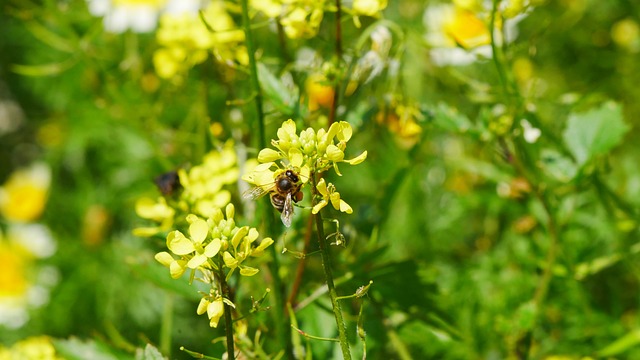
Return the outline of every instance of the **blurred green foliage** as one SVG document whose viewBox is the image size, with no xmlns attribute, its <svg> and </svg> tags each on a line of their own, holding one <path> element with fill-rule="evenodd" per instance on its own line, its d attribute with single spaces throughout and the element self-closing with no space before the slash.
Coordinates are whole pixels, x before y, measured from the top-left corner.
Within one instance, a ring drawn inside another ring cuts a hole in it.
<svg viewBox="0 0 640 360">
<path fill-rule="evenodd" d="M 343 301 L 353 353 L 359 356 L 362 350 L 354 328 L 362 305 L 369 359 L 488 359 L 524 357 L 525 352 L 535 359 L 640 358 L 638 231 L 640 196 L 640 149 L 635 142 L 640 116 L 640 74 L 639 49 L 615 42 L 615 28 L 625 19 L 640 24 L 640 6 L 632 1 L 571 0 L 538 2 L 518 24 L 518 37 L 501 48 L 505 85 L 492 58 L 462 66 L 436 66 L 430 59 L 422 16 L 429 1 L 390 1 L 383 15 L 402 30 L 402 39 L 395 34 L 391 52 L 399 62 L 397 75 L 388 70 L 350 95 L 340 97 L 344 117 L 355 127 L 350 147 L 369 150 L 367 161 L 357 167 L 341 168 L 343 176 L 331 178 L 355 212 L 351 215 L 334 213 L 348 242 L 332 251 L 339 291 L 346 295 L 374 280 L 366 298 Z M 47 304 L 31 312 L 28 325 L 15 330 L 0 326 L 0 343 L 7 346 L 32 335 L 54 336 L 60 355 L 72 358 L 83 351 L 111 358 L 154 358 L 158 352 L 145 344 L 160 344 L 169 331 L 171 358 L 189 358 L 179 347 L 218 357 L 224 350 L 221 329 L 213 329 L 195 312 L 199 295 L 193 287 L 171 278 L 153 256 L 164 247 L 165 237 L 135 238 L 130 230 L 145 223 L 133 211 L 138 197 L 159 195 L 151 180 L 162 172 L 199 163 L 204 153 L 230 139 L 249 145 L 249 156 L 255 156 L 252 95 L 247 74 L 211 61 L 195 66 L 179 84 L 157 78 L 151 61 L 158 46 L 151 34 L 103 32 L 101 19 L 90 15 L 84 1 L 7 2 L 0 3 L 0 100 L 16 102 L 25 116 L 12 130 L 0 133 L 0 183 L 18 167 L 43 159 L 53 171 L 50 195 L 41 222 L 49 227 L 59 247 L 55 255 L 41 262 L 59 269 L 60 279 Z M 302 45 L 312 47 L 328 64 L 334 55 L 332 15 L 327 12 L 318 36 L 308 40 L 288 40 L 285 55 L 274 31 L 255 31 L 260 52 L 261 83 L 266 94 L 268 138 L 289 116 L 318 128 L 324 121 L 300 105 L 308 70 L 294 70 L 289 60 Z M 323 297 L 295 312 L 299 327 L 316 336 L 335 337 L 329 301 Z M 420 133 L 408 141 L 387 125 L 394 101 L 415 106 Z M 295 303 L 300 303 L 324 285 L 319 255 L 305 258 L 305 269 Z M 259 330 L 263 348 L 277 354 L 270 310 L 252 315 L 249 336 Z M 249 296 L 259 296 L 272 279 L 263 265 L 261 276 L 238 285 L 237 302 L 251 309 Z M 306 221 L 301 215 L 278 244 L 302 252 Z M 354 60 L 363 54 L 355 48 L 362 30 L 344 21 L 343 46 Z M 300 259 L 286 253 L 281 256 L 281 277 L 290 292 Z M 314 358 L 340 358 L 335 346 L 301 339 Z M 525 140 L 522 119 L 542 134 L 534 142 Z M 377 20 L 363 17 L 363 30 Z M 212 134 L 212 124 L 222 125 L 219 133 Z M 308 253 L 318 248 L 312 240 Z"/>
</svg>

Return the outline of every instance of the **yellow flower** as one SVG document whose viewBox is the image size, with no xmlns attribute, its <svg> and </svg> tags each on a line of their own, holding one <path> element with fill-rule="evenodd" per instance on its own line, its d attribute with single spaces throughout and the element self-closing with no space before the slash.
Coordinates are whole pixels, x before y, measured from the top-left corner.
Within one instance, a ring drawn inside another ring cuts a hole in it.
<svg viewBox="0 0 640 360">
<path fill-rule="evenodd" d="M 351 214 L 353 211 L 350 205 L 340 198 L 340 193 L 336 191 L 335 187 L 332 183 L 326 184 L 325 180 L 321 179 L 315 187 L 322 196 L 322 200 L 317 203 L 312 209 L 312 213 L 316 214 L 324 207 L 330 202 L 335 209 L 348 214 Z"/>
<path fill-rule="evenodd" d="M 186 220 L 190 222 L 189 231 L 190 238 L 188 238 L 178 230 L 172 231 L 167 237 L 167 248 L 177 255 L 182 256 L 186 255 L 190 258 L 185 265 L 193 270 L 205 264 L 208 259 L 217 255 L 222 245 L 220 238 L 211 239 L 207 241 L 209 233 L 209 226 L 206 221 L 201 219 L 194 215 L 189 215 Z"/>
<path fill-rule="evenodd" d="M 213 299 L 206 297 L 202 298 L 198 306 L 197 310 L 197 314 L 200 315 L 204 314 L 206 312 L 208 317 L 210 320 L 210 327 L 216 328 L 219 322 L 219 320 L 224 314 L 224 304 L 222 296 L 218 296 Z"/>
<path fill-rule="evenodd" d="M 38 266 L 36 259 L 49 257 L 55 252 L 56 247 L 48 229 L 44 225 L 36 224 L 9 225 L 6 237 L 0 232 L 0 263 L 2 267 L 0 271 L 0 324 L 9 328 L 18 328 L 24 325 L 29 319 L 29 309 L 39 307 L 45 304 L 48 298 L 49 287 L 54 286 L 57 281 L 57 273 L 55 268 Z M 39 293 L 38 297 L 29 296 L 35 292 Z"/>
<path fill-rule="evenodd" d="M 248 59 L 246 49 L 242 44 L 244 40 L 244 32 L 237 27 L 232 17 L 227 11 L 224 1 L 217 0 L 211 2 L 202 12 L 203 21 L 198 13 L 197 8 L 177 13 L 167 12 L 160 19 L 160 26 L 155 37 L 161 47 L 154 54 L 153 59 L 157 74 L 163 78 L 175 78 L 180 79 L 179 75 L 195 65 L 203 62 L 207 59 L 209 50 L 221 63 L 232 63 L 236 61 L 246 66 Z"/>
<path fill-rule="evenodd" d="M 321 74 L 311 74 L 305 82 L 305 89 L 308 96 L 308 108 L 310 111 L 314 111 L 322 107 L 329 108 L 333 105 L 334 91 L 333 87 L 327 84 L 327 80 L 325 76 Z"/>
<path fill-rule="evenodd" d="M 361 15 L 374 17 L 379 15 L 379 13 L 387 7 L 388 0 L 353 0 L 352 9 L 356 15 Z"/>
<path fill-rule="evenodd" d="M 14 172 L 0 189 L 0 213 L 8 220 L 18 222 L 29 222 L 37 219 L 42 213 L 45 207 L 48 195 L 51 179 L 50 169 L 44 163 L 37 163 L 27 168 L 21 169 Z"/>
<path fill-rule="evenodd" d="M 283 25 L 285 33 L 290 39 L 310 38 L 316 35 L 319 29 L 324 13 L 322 9 L 323 3 L 324 2 L 320 1 L 313 7 L 295 7 L 287 14 L 282 18 L 281 23 Z"/>
<path fill-rule="evenodd" d="M 174 209 L 168 205 L 164 197 L 160 197 L 155 201 L 149 198 L 142 198 L 137 201 L 135 206 L 135 210 L 138 216 L 142 218 L 152 220 L 161 225 L 149 227 L 139 227 L 133 230 L 134 235 L 142 237 L 148 237 L 163 231 L 168 231 L 173 225 L 175 213 Z"/>
<path fill-rule="evenodd" d="M 0 347 L 0 359 L 4 359 L 11 360 L 15 359 L 28 360 L 60 360 L 63 358 L 56 355 L 56 351 L 49 337 L 47 336 L 38 336 L 25 339 L 16 343 L 11 348 L 4 348 Z"/>
<path fill-rule="evenodd" d="M 24 252 L 4 241 L 0 241 L 0 264 L 2 264 L 2 270 L 0 273 L 0 298 L 7 297 L 23 296 L 26 293 L 29 283 L 26 277 L 26 270 L 29 260 L 25 256 Z"/>
</svg>

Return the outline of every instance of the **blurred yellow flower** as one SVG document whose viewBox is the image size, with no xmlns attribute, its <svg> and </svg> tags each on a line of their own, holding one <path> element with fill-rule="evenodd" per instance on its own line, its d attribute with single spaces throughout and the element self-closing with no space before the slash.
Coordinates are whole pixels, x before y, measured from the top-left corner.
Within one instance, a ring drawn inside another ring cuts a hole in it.
<svg viewBox="0 0 640 360">
<path fill-rule="evenodd" d="M 14 172 L 0 189 L 0 212 L 7 220 L 17 222 L 29 222 L 35 220 L 40 217 L 45 207 L 51 180 L 51 175 L 49 167 L 43 163 L 37 163 L 29 167 Z"/>
<path fill-rule="evenodd" d="M 39 266 L 35 259 L 50 257 L 55 252 L 56 246 L 48 230 L 44 225 L 36 224 L 9 225 L 6 237 L 0 232 L 0 263 L 2 267 L 0 274 L 0 324 L 10 328 L 18 328 L 24 325 L 29 319 L 28 310 L 47 304 L 49 295 L 49 288 L 57 283 L 57 270 L 52 267 Z"/>
<path fill-rule="evenodd" d="M 630 18 L 626 18 L 617 22 L 612 26 L 611 33 L 611 37 L 615 44 L 632 52 L 636 52 L 640 51 L 640 27 L 637 22 Z"/>
<path fill-rule="evenodd" d="M 380 12 L 386 8 L 389 0 L 353 0 L 352 11 L 357 15 L 371 16 L 373 17 L 378 16 Z"/>
<path fill-rule="evenodd" d="M 405 104 L 398 104 L 395 99 L 392 103 L 392 109 L 381 111 L 377 114 L 376 119 L 378 123 L 386 125 L 391 132 L 397 136 L 395 138 L 397 145 L 405 149 L 411 148 L 419 139 L 422 132 L 422 127 L 416 122 L 424 119 L 424 115 L 420 111 L 415 105 Z"/>
<path fill-rule="evenodd" d="M 210 50 L 219 62 L 226 63 L 236 62 L 243 64 L 248 64 L 248 57 L 245 46 L 241 45 L 244 41 L 244 32 L 237 27 L 232 17 L 228 12 L 224 1 L 217 0 L 211 2 L 202 12 L 202 19 L 196 7 L 174 12 L 166 12 L 160 19 L 160 27 L 157 32 L 156 39 L 161 47 L 154 53 L 153 60 L 157 74 L 163 78 L 173 78 L 197 64 L 204 62 L 208 56 Z"/>
<path fill-rule="evenodd" d="M 47 336 L 35 336 L 37 337 L 32 337 L 22 340 L 7 348 L 0 346 L 0 360 L 61 360 L 63 358 L 56 355 L 56 351 L 49 337 Z"/>
<path fill-rule="evenodd" d="M 318 110 L 320 107 L 329 108 L 333 105 L 334 91 L 333 87 L 328 84 L 325 76 L 321 74 L 312 74 L 307 79 L 305 83 L 305 88 L 308 99 L 308 110 L 313 111 Z"/>
<path fill-rule="evenodd" d="M 310 38 L 316 35 L 318 31 L 324 15 L 323 7 L 323 1 L 319 1 L 312 6 L 295 7 L 282 18 L 281 23 L 283 25 L 285 33 L 290 39 Z"/>
</svg>

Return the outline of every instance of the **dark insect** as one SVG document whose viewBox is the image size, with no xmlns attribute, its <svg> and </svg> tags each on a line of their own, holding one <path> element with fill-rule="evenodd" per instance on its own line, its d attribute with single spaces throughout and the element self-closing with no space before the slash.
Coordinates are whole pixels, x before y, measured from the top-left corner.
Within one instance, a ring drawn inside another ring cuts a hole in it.
<svg viewBox="0 0 640 360">
<path fill-rule="evenodd" d="M 302 200 L 303 194 L 300 190 L 302 186 L 299 175 L 293 169 L 288 169 L 277 175 L 273 185 L 267 186 L 257 186 L 248 190 L 242 194 L 244 198 L 255 200 L 267 194 L 270 194 L 270 200 L 273 207 L 281 213 L 281 219 L 284 225 L 288 227 L 291 226 L 294 209 L 293 202 L 297 202 Z"/>
</svg>

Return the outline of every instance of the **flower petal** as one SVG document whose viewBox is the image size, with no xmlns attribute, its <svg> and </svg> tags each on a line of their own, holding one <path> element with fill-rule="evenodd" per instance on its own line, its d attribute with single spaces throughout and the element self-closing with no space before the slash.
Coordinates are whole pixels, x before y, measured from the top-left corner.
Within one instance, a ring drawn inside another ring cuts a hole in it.
<svg viewBox="0 0 640 360">
<path fill-rule="evenodd" d="M 344 201 L 345 200 L 340 199 L 340 203 L 339 208 L 340 211 L 349 214 L 353 213 L 353 210 L 349 204 Z"/>
<path fill-rule="evenodd" d="M 282 158 L 282 154 L 279 152 L 275 150 L 269 148 L 265 148 L 260 151 L 258 155 L 258 160 L 260 163 L 264 163 L 273 162 Z"/>
<path fill-rule="evenodd" d="M 209 304 L 209 302 L 206 297 L 204 298 L 202 298 L 199 303 L 197 309 L 197 314 L 200 315 L 205 314 L 203 313 L 207 312 L 207 308 Z"/>
<path fill-rule="evenodd" d="M 288 154 L 288 158 L 291 165 L 295 167 L 299 167 L 302 166 L 303 160 L 303 155 L 300 149 L 296 148 L 290 148 Z"/>
<path fill-rule="evenodd" d="M 160 252 L 156 254 L 154 258 L 160 263 L 165 266 L 169 267 L 174 260 L 174 258 L 167 252 Z"/>
<path fill-rule="evenodd" d="M 210 320 L 210 326 L 215 328 L 218 324 L 219 320 L 224 313 L 224 304 L 221 297 L 208 304 L 207 309 L 207 315 Z"/>
<path fill-rule="evenodd" d="M 343 161 L 344 157 L 344 152 L 341 150 L 335 145 L 332 144 L 327 147 L 326 151 L 326 155 L 328 159 L 332 161 L 337 162 Z"/>
<path fill-rule="evenodd" d="M 356 165 L 359 164 L 364 161 L 367 157 L 367 152 L 365 149 L 365 151 L 355 158 L 349 160 L 345 160 L 343 161 L 352 165 Z"/>
<path fill-rule="evenodd" d="M 316 188 L 321 195 L 325 198 L 329 195 L 328 192 L 326 183 L 323 177 L 318 183 L 317 182 Z"/>
<path fill-rule="evenodd" d="M 170 264 L 170 276 L 174 279 L 180 278 L 182 276 L 186 269 L 186 261 L 184 260 L 176 260 Z"/>
<path fill-rule="evenodd" d="M 252 276 L 258 273 L 259 271 L 259 269 L 246 266 L 242 266 L 240 270 L 240 274 L 243 276 Z"/>
<path fill-rule="evenodd" d="M 232 269 L 236 268 L 238 266 L 238 262 L 228 251 L 223 254 L 223 259 L 226 266 Z"/>
<path fill-rule="evenodd" d="M 234 235 L 231 241 L 232 246 L 233 246 L 235 250 L 238 246 L 240 242 L 247 234 L 249 230 L 248 226 L 243 226 L 245 227 L 240 228 Z"/>
<path fill-rule="evenodd" d="M 169 233 L 167 237 L 167 246 L 174 254 L 179 255 L 186 255 L 191 253 L 195 251 L 193 243 L 183 235 L 180 231 L 176 230 Z"/>
<path fill-rule="evenodd" d="M 347 122 L 346 121 L 342 121 L 338 124 L 340 124 L 340 130 L 336 135 L 337 138 L 342 142 L 348 142 L 352 135 L 352 129 L 351 125 Z"/>
<path fill-rule="evenodd" d="M 203 254 L 196 254 L 195 256 L 188 261 L 187 266 L 192 269 L 195 269 L 202 265 L 206 262 L 208 258 Z"/>
<path fill-rule="evenodd" d="M 255 248 L 254 253 L 259 252 L 261 252 L 274 243 L 274 241 L 272 238 L 268 237 L 261 241 L 259 246 Z"/>
<path fill-rule="evenodd" d="M 190 225 L 189 230 L 190 235 L 192 240 L 197 243 L 202 243 L 207 236 L 209 229 L 208 225 L 206 221 L 202 219 L 197 219 Z"/>
<path fill-rule="evenodd" d="M 329 203 L 324 199 L 322 200 L 314 206 L 312 210 L 312 214 L 316 214 L 324 207 Z"/>
<path fill-rule="evenodd" d="M 213 239 L 205 248 L 204 251 L 204 255 L 209 258 L 211 258 L 218 254 L 218 253 L 221 248 L 221 241 L 219 238 L 215 238 L 217 239 Z"/>
</svg>

